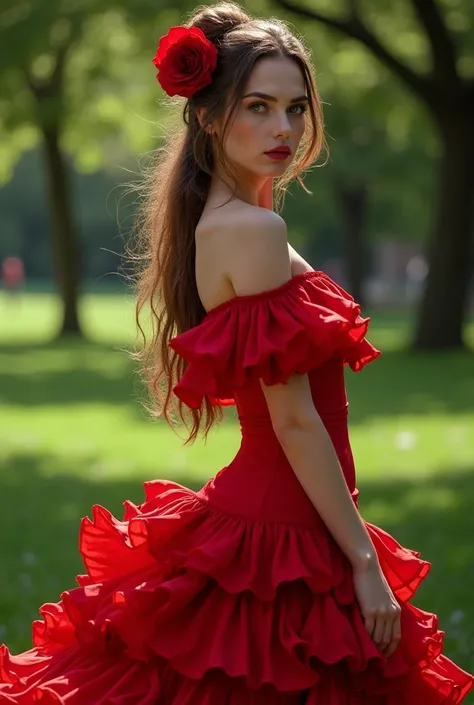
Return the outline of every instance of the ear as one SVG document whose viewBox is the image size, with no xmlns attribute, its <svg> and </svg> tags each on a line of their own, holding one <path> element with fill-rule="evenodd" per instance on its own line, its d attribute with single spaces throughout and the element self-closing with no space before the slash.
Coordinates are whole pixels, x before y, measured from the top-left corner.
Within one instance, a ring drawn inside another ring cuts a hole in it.
<svg viewBox="0 0 474 705">
<path fill-rule="evenodd" d="M 212 123 L 206 124 L 206 109 L 201 106 L 196 109 L 196 116 L 203 130 L 209 135 L 214 135 L 216 131 L 215 127 Z"/>
<path fill-rule="evenodd" d="M 206 124 L 206 113 L 204 107 L 201 106 L 196 109 L 196 115 L 202 129 L 204 129 L 207 133 L 211 135 L 215 133 L 215 127 L 211 124 Z"/>
</svg>

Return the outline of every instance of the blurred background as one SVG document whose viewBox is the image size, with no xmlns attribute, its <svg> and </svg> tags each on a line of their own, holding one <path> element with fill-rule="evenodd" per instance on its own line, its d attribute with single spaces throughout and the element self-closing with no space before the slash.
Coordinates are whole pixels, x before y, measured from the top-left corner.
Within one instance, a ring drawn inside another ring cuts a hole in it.
<svg viewBox="0 0 474 705">
<path fill-rule="evenodd" d="M 164 476 L 198 488 L 234 455 L 240 438 L 232 409 L 217 432 L 188 449 L 166 424 L 149 420 L 139 400 L 144 397 L 135 368 L 125 350 L 135 339 L 133 291 L 127 286 L 121 255 L 133 229 L 137 195 L 128 186 L 139 183 L 141 169 L 181 110 L 165 103 L 151 63 L 159 37 L 195 6 L 182 0 L 48 0 L 2 0 L 0 11 L 0 513 L 0 638 L 15 651 L 30 645 L 30 623 L 42 601 L 54 601 L 82 570 L 77 550 L 78 521 L 98 502 L 120 515 L 123 499 L 142 500 L 141 480 Z M 313 195 L 292 187 L 284 208 L 292 243 L 317 269 L 324 269 L 361 301 L 372 322 L 370 338 L 385 354 L 359 375 L 347 374 L 351 433 L 358 470 L 362 513 L 435 564 L 415 603 L 440 614 L 448 654 L 466 668 L 474 670 L 474 353 L 474 166 L 474 4 L 469 0 L 251 0 L 246 9 L 263 16 L 276 16 L 292 23 L 311 47 L 325 109 L 330 156 L 327 165 L 311 170 L 304 181 Z"/>
</svg>

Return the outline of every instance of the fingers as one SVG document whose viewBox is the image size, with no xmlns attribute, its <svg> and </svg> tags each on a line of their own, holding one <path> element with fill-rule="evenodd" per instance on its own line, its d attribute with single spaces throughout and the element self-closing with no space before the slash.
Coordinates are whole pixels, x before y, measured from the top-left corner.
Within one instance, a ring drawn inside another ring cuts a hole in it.
<svg viewBox="0 0 474 705">
<path fill-rule="evenodd" d="M 387 659 L 394 653 L 400 641 L 401 637 L 401 615 L 399 610 L 393 623 L 391 640 L 389 644 L 384 653 Z"/>
<path fill-rule="evenodd" d="M 394 653 L 400 641 L 401 636 L 400 607 L 397 605 L 393 605 L 389 613 L 384 615 L 377 623 L 374 631 L 373 640 L 383 654 L 388 658 Z"/>
<path fill-rule="evenodd" d="M 387 651 L 391 645 L 393 632 L 394 620 L 392 619 L 387 619 L 385 623 L 383 632 L 382 637 L 378 645 L 381 651 L 387 656 Z"/>
<path fill-rule="evenodd" d="M 384 642 L 384 637 L 388 629 L 389 635 L 389 640 L 391 633 L 391 622 L 385 612 L 379 612 L 376 617 L 375 623 L 375 627 L 372 636 L 372 638 L 376 645 L 381 648 Z"/>
<path fill-rule="evenodd" d="M 364 625 L 369 635 L 373 638 L 373 634 L 375 626 L 375 619 L 373 615 L 371 614 L 364 614 Z"/>
<path fill-rule="evenodd" d="M 374 615 L 366 615 L 364 618 L 366 629 L 376 645 L 387 658 L 393 654 L 397 647 L 401 637 L 401 628 L 400 615 L 401 611 L 399 605 L 393 604 L 389 610 L 382 610 Z"/>
</svg>

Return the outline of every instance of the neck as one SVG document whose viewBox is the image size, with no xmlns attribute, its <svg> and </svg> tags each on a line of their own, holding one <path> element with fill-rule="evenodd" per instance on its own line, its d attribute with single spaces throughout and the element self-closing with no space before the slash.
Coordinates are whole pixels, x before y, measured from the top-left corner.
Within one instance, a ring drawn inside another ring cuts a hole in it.
<svg viewBox="0 0 474 705">
<path fill-rule="evenodd" d="M 210 194 L 215 198 L 224 202 L 233 197 L 255 206 L 260 205 L 259 200 L 259 195 L 263 186 L 265 179 L 241 167 L 236 168 L 236 183 L 224 172 L 222 168 L 218 167 L 215 171 L 212 178 Z"/>
</svg>

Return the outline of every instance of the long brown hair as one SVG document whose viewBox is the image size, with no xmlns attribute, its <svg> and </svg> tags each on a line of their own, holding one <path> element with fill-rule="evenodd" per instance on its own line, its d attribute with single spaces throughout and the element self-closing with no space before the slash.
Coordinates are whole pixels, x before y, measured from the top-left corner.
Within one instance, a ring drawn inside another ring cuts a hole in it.
<svg viewBox="0 0 474 705">
<path fill-rule="evenodd" d="M 165 147 L 157 152 L 155 162 L 146 176 L 137 229 L 136 248 L 128 251 L 137 267 L 135 277 L 137 297 L 136 320 L 143 341 L 135 356 L 140 361 L 140 369 L 148 388 L 151 403 L 145 405 L 154 417 L 163 416 L 171 426 L 173 410 L 177 410 L 180 419 L 187 423 L 190 419 L 190 432 L 186 443 L 193 442 L 201 429 L 206 437 L 214 422 L 222 419 L 222 410 L 205 400 L 199 409 L 187 409 L 173 395 L 173 388 L 185 370 L 185 363 L 168 345 L 169 339 L 199 324 L 206 314 L 198 294 L 195 276 L 195 230 L 204 209 L 216 159 L 236 184 L 231 165 L 226 162 L 223 145 L 242 97 L 250 75 L 257 61 L 263 57 L 284 56 L 296 61 L 302 72 L 309 98 L 309 119 L 295 160 L 276 185 L 276 203 L 281 203 L 286 187 L 294 178 L 304 187 L 300 174 L 318 158 L 324 144 L 322 108 L 313 77 L 313 69 L 308 49 L 280 20 L 253 19 L 235 3 L 221 2 L 214 5 L 196 9 L 185 26 L 199 27 L 218 48 L 218 62 L 211 84 L 186 100 L 183 112 L 184 125 L 169 135 Z M 228 110 L 220 139 L 211 136 L 205 128 L 210 122 L 222 120 Z M 141 321 L 146 306 L 150 312 L 150 329 L 147 334 Z M 207 123 L 201 125 L 197 116 L 197 109 L 201 107 Z"/>
</svg>

